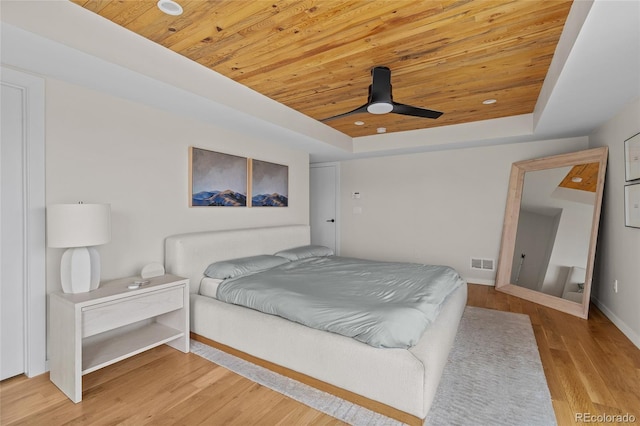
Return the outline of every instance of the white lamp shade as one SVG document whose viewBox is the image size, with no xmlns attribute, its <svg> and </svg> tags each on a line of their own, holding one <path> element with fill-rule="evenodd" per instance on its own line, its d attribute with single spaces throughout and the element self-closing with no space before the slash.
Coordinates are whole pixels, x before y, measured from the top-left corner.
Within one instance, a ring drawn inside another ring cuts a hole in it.
<svg viewBox="0 0 640 426">
<path fill-rule="evenodd" d="M 47 242 L 49 247 L 62 248 L 95 246 L 109 242 L 111 237 L 111 231 L 110 204 L 84 204 L 55 204 L 47 207 Z"/>
</svg>

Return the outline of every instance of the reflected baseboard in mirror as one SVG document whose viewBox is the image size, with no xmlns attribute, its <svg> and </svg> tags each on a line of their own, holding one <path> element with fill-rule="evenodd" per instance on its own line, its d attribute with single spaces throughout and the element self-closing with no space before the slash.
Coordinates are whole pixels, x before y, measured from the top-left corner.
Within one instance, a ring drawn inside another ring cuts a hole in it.
<svg viewBox="0 0 640 426">
<path fill-rule="evenodd" d="M 496 290 L 586 319 L 588 314 L 593 269 L 608 150 L 605 147 L 513 163 L 510 178 L 496 282 Z"/>
</svg>

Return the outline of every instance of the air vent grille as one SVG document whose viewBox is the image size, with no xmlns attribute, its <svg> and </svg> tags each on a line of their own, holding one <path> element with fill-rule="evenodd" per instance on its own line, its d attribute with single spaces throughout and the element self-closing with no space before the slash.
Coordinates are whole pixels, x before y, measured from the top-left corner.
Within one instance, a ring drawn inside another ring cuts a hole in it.
<svg viewBox="0 0 640 426">
<path fill-rule="evenodd" d="M 490 271 L 496 270 L 495 269 L 495 260 L 493 259 L 477 258 L 471 258 L 471 269 Z"/>
</svg>

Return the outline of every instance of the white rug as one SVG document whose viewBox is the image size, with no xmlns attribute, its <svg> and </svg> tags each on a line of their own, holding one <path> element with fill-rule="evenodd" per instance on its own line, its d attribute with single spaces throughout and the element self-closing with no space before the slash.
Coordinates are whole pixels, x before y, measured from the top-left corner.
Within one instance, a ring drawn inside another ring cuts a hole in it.
<svg viewBox="0 0 640 426">
<path fill-rule="evenodd" d="M 430 426 L 451 425 L 537 425 L 544 426 L 557 424 L 530 321 L 529 316 L 466 306 L 457 336 L 432 406 L 425 423 Z M 192 352 L 241 375 L 349 424 L 368 426 L 401 425 L 400 422 L 255 365 L 198 342 L 191 340 Z"/>
</svg>

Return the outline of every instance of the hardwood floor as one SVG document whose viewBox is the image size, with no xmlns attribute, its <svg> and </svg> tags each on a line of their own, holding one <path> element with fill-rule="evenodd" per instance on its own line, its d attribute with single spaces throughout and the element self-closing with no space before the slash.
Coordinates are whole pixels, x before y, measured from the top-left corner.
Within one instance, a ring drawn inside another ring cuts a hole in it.
<svg viewBox="0 0 640 426">
<path fill-rule="evenodd" d="M 343 423 L 207 361 L 193 354 L 183 354 L 165 345 L 87 375 L 83 379 L 83 402 L 74 404 L 48 380 L 48 374 L 29 379 L 21 376 L 0 382 L 0 425 L 120 424 L 251 425 L 338 425 Z M 588 322 L 496 291 L 491 286 L 469 285 L 468 305 L 527 314 L 531 319 L 559 425 L 584 424 L 576 420 L 576 413 L 587 413 L 592 416 L 632 414 L 640 424 L 640 352 L 600 311 L 592 307 Z"/>
<path fill-rule="evenodd" d="M 239 424 L 287 425 L 294 424 L 325 425 L 337 425 L 343 423 L 214 364 L 194 354 L 185 354 L 167 346 L 161 346 L 87 375 L 83 377 L 83 401 L 77 404 L 73 403 L 49 381 L 48 374 L 29 379 L 22 375 L 0 383 L 1 414 L 0 422 L 3 426 L 17 424 L 37 425 L 90 424 L 168 425 L 173 424 L 194 425 L 201 424 L 216 425 Z"/>
</svg>

